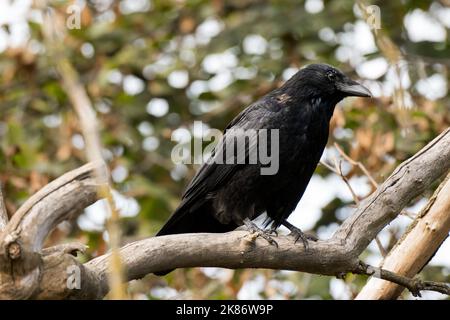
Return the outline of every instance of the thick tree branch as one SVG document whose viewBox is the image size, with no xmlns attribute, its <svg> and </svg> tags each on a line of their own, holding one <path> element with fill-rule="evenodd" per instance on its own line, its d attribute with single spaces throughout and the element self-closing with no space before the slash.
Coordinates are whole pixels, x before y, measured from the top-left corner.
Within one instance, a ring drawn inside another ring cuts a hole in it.
<svg viewBox="0 0 450 320">
<path fill-rule="evenodd" d="M 438 178 L 446 175 L 450 168 L 450 127 L 428 144 L 412 157 L 401 164 L 381 186 L 372 195 L 361 202 L 357 209 L 341 226 L 336 233 L 335 237 L 342 240 L 350 251 L 358 255 L 364 250 L 380 231 L 400 213 L 404 207 L 420 194 Z"/>
<path fill-rule="evenodd" d="M 381 266 L 385 269 L 407 277 L 414 277 L 426 264 L 447 237 L 450 231 L 450 174 L 444 181 L 435 192 L 421 212 L 383 262 Z M 358 294 L 357 299 L 394 299 L 403 291 L 402 287 L 398 286 L 393 283 L 376 279 L 370 279 L 361 292 Z"/>
<path fill-rule="evenodd" d="M 361 253 L 385 225 L 392 221 L 405 206 L 435 180 L 448 172 L 450 165 L 450 130 L 446 130 L 410 159 L 401 164 L 387 180 L 370 196 L 360 204 L 352 216 L 347 219 L 331 239 L 312 243 L 306 252 L 303 246 L 294 243 L 291 237 L 277 237 L 279 247 L 275 247 L 245 231 L 238 231 L 222 234 L 184 234 L 145 239 L 126 245 L 120 251 L 127 273 L 127 280 L 140 278 L 152 272 L 175 268 L 209 266 L 229 268 L 265 268 L 294 270 L 327 275 L 339 275 L 349 272 L 363 273 L 359 259 Z M 21 210 L 23 217 L 14 217 L 6 228 L 11 231 L 0 238 L 0 258 L 4 259 L 0 276 L 14 286 L 0 285 L 0 295 L 10 297 L 65 298 L 102 298 L 109 290 L 107 275 L 109 254 L 98 257 L 83 265 L 78 262 L 64 250 L 51 250 L 41 257 L 39 245 L 24 256 L 42 268 L 32 268 L 21 259 L 15 259 L 16 251 L 7 244 L 17 243 L 20 250 L 22 242 L 12 231 L 16 231 L 22 236 L 21 230 L 36 229 L 41 228 L 48 231 L 34 232 L 40 244 L 43 235 L 52 228 L 44 226 L 52 223 L 44 222 L 66 219 L 67 213 L 82 206 L 73 202 L 64 209 L 55 210 L 63 206 L 57 204 L 68 200 L 65 198 L 52 198 L 54 207 L 43 210 L 41 203 L 37 201 L 32 208 Z M 81 288 L 68 290 L 66 283 L 68 267 L 80 268 Z M 414 291 L 432 288 L 429 283 L 413 286 L 403 278 L 395 278 L 388 272 L 383 275 L 407 286 Z M 27 276 L 27 286 L 9 279 L 13 275 Z M 42 222 L 33 226 L 26 212 L 35 212 L 32 216 Z M 79 201 L 87 197 L 79 192 L 75 192 L 71 195 Z M 49 289 L 49 283 L 42 283 L 47 279 L 52 279 L 53 286 Z M 15 269 L 13 273 L 6 266 L 15 263 Z M 442 285 L 434 288 L 443 289 Z M 35 211 L 41 208 L 38 215 Z"/>
<path fill-rule="evenodd" d="M 42 264 L 41 252 L 44 240 L 59 223 L 77 216 L 86 207 L 97 200 L 97 184 L 94 178 L 94 172 L 102 167 L 103 163 L 90 163 L 80 168 L 67 173 L 46 186 L 25 202 L 13 216 L 11 220 L 0 235 L 0 298 L 29 298 L 38 286 Z"/>
</svg>

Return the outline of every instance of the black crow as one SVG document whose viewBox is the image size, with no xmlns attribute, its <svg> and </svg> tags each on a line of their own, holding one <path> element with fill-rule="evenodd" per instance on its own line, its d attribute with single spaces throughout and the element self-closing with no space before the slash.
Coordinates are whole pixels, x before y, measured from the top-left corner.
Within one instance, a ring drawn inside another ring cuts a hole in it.
<svg viewBox="0 0 450 320">
<path fill-rule="evenodd" d="M 301 69 L 279 88 L 269 93 L 245 109 L 227 126 L 221 141 L 216 147 L 210 162 L 203 164 L 184 192 L 180 205 L 156 236 L 172 234 L 209 232 L 218 233 L 231 231 L 242 225 L 266 238 L 269 242 L 274 243 L 270 236 L 256 227 L 251 220 L 266 212 L 268 220 L 267 227 L 271 222 L 271 232 L 281 225 L 286 226 L 297 239 L 301 239 L 306 247 L 308 237 L 299 229 L 288 223 L 287 219 L 299 202 L 309 182 L 325 148 L 329 133 L 329 123 L 334 111 L 335 105 L 344 98 L 349 96 L 370 97 L 370 91 L 360 84 L 352 80 L 334 67 L 324 64 L 312 64 Z M 265 140 L 272 154 L 278 150 L 276 172 L 263 173 L 262 160 L 255 163 L 238 161 L 239 147 L 245 151 L 245 160 L 249 160 L 250 154 L 256 150 L 262 140 L 253 137 L 237 146 L 238 150 L 230 157 L 225 146 L 247 131 L 252 129 L 260 133 L 265 128 L 267 132 L 278 129 L 278 141 L 272 141 L 269 137 Z M 219 158 L 223 159 L 225 153 L 226 163 L 220 163 Z M 156 273 L 161 275 L 168 271 Z"/>
</svg>

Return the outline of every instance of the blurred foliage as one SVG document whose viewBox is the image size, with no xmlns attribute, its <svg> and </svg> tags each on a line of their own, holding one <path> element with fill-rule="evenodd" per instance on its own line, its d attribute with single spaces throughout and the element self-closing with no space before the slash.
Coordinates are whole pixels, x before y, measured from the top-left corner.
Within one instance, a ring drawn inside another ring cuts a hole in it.
<svg viewBox="0 0 450 320">
<path fill-rule="evenodd" d="M 363 21 L 357 5 L 349 0 L 337 1 L 237 0 L 109 1 L 93 0 L 82 2 L 81 28 L 69 30 L 64 42 L 65 53 L 77 70 L 96 108 L 106 158 L 112 170 L 119 168 L 122 175 L 113 175 L 115 188 L 122 194 L 137 199 L 140 208 L 138 216 L 123 218 L 124 242 L 155 234 L 176 206 L 183 188 L 195 172 L 195 166 L 175 166 L 171 160 L 171 151 L 176 142 L 171 140 L 172 133 L 181 128 L 192 130 L 193 120 L 202 120 L 211 127 L 222 129 L 242 108 L 282 83 L 284 75 L 308 63 L 319 61 L 335 65 L 356 78 L 364 77 L 363 73 L 354 71 L 366 61 L 387 57 L 379 49 L 343 57 L 344 40 Z M 0 178 L 3 185 L 9 215 L 13 213 L 28 197 L 54 178 L 83 164 L 85 158 L 79 124 L 44 44 L 38 9 L 31 9 L 28 40 L 18 46 L 6 46 L 0 57 Z M 400 162 L 409 157 L 450 124 L 448 95 L 432 100 L 418 90 L 416 84 L 435 74 L 443 75 L 448 85 L 450 58 L 449 35 L 441 42 L 411 41 L 403 22 L 406 16 L 419 9 L 428 14 L 445 28 L 435 15 L 448 1 L 372 1 L 381 8 L 381 32 L 400 49 L 401 71 L 409 77 L 408 86 L 397 87 L 410 103 L 407 109 L 399 107 L 392 95 L 380 95 L 372 100 L 348 99 L 336 111 L 333 119 L 330 149 L 336 141 L 351 158 L 364 164 L 377 182 L 382 182 Z M 175 271 L 164 278 L 149 276 L 140 281 L 133 281 L 129 287 L 135 298 L 161 298 L 176 295 L 187 298 L 236 298 L 243 285 L 258 288 L 261 298 L 343 298 L 332 294 L 330 283 L 338 280 L 328 277 L 289 272 L 264 270 L 208 271 L 191 269 Z M 90 250 L 86 259 L 105 252 L 107 246 L 101 231 L 82 231 L 76 222 L 58 229 L 48 240 L 51 244 L 72 237 L 89 244 Z M 336 198 L 323 208 L 323 214 L 316 224 L 315 231 L 340 222 L 344 218 L 338 213 L 352 208 L 350 201 Z M 351 297 L 366 281 L 361 277 L 353 277 L 343 282 Z M 372 88 L 392 81 L 385 70 L 377 78 L 364 80 Z M 427 278 L 438 279 L 449 266 L 425 268 Z M 55 1 L 50 4 L 60 15 L 69 16 L 67 9 L 71 2 Z M 169 110 L 153 110 L 149 103 L 154 98 L 167 100 Z M 346 172 L 349 179 L 364 174 L 355 166 Z M 320 165 L 316 173 L 324 177 L 334 174 Z M 10 34 L 9 25 L 0 25 L 3 33 Z M 368 249 L 366 256 L 376 254 Z M 374 42 L 369 32 L 367 41 Z"/>
</svg>

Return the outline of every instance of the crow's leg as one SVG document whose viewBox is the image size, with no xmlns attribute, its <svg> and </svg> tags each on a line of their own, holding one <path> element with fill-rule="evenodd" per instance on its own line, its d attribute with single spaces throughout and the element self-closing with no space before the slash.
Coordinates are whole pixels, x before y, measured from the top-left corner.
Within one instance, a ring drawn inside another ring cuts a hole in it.
<svg viewBox="0 0 450 320">
<path fill-rule="evenodd" d="M 245 225 L 249 232 L 255 233 L 262 238 L 266 240 L 269 244 L 274 245 L 277 247 L 278 247 L 278 243 L 274 240 L 270 234 L 271 230 L 267 231 L 263 230 L 256 226 L 249 218 L 245 218 L 243 221 Z"/>
<path fill-rule="evenodd" d="M 286 220 L 285 220 L 281 223 L 290 230 L 290 235 L 294 237 L 295 241 L 294 243 L 295 243 L 300 239 L 303 243 L 305 250 L 309 249 L 308 240 L 314 241 L 318 241 L 318 238 L 312 235 L 308 234 L 305 233 L 298 228 L 293 225 Z"/>
<path fill-rule="evenodd" d="M 270 227 L 266 232 L 267 233 L 270 235 L 278 236 L 277 228 L 278 228 L 277 224 L 274 222 L 276 221 L 272 222 L 271 226 Z"/>
</svg>

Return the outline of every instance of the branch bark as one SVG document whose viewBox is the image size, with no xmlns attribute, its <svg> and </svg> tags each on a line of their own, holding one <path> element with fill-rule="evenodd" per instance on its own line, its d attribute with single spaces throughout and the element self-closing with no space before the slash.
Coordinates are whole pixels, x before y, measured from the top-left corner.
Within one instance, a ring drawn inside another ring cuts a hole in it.
<svg viewBox="0 0 450 320">
<path fill-rule="evenodd" d="M 441 184 L 422 211 L 393 249 L 382 263 L 382 268 L 407 277 L 414 277 L 425 265 L 447 237 L 450 231 L 450 174 Z M 398 297 L 404 288 L 389 282 L 373 278 L 369 280 L 362 290 L 356 298 L 360 300 L 375 299 L 394 299 Z"/>
<path fill-rule="evenodd" d="M 222 234 L 184 234 L 150 238 L 126 245 L 120 251 L 127 273 L 128 280 L 141 278 L 149 273 L 173 268 L 194 267 L 255 268 L 288 269 L 326 275 L 341 275 L 348 272 L 368 274 L 369 270 L 362 270 L 359 256 L 380 230 L 397 216 L 405 206 L 434 181 L 447 173 L 450 168 L 450 129 L 447 129 L 414 156 L 400 165 L 388 179 L 370 196 L 361 203 L 353 214 L 346 220 L 331 239 L 311 243 L 307 252 L 302 245 L 296 245 L 289 236 L 281 236 L 277 238 L 278 248 L 245 231 L 238 231 Z M 22 230 L 33 228 L 32 219 L 19 217 L 13 218 L 6 228 L 10 231 L 0 238 L 0 259 L 7 259 L 2 261 L 0 295 L 8 297 L 18 297 L 84 299 L 101 299 L 109 290 L 107 274 L 109 254 L 98 257 L 84 264 L 80 263 L 64 250 L 53 250 L 45 251 L 46 255 L 41 256 L 39 245 L 25 255 L 33 263 L 23 264 L 24 255 L 20 256 L 22 260 L 14 258 L 15 251 L 8 244 L 16 243 L 20 245 L 25 242 L 17 241 L 9 241 L 16 229 L 22 235 Z M 40 209 L 41 217 L 36 212 L 33 216 L 41 221 L 47 221 L 46 215 L 50 217 L 49 221 L 62 220 L 67 216 L 67 212 L 73 212 L 73 206 L 64 206 L 66 211 L 46 208 L 52 213 Z M 67 270 L 69 266 L 80 270 L 81 289 L 67 289 Z M 391 272 L 382 272 L 388 279 L 408 286 L 412 291 L 433 288 L 427 285 L 412 285 L 412 280 L 402 276 L 393 277 Z M 43 207 L 39 201 L 23 212 L 32 212 Z M 14 282 L 14 278 L 17 274 L 26 278 L 28 285 L 23 285 L 24 281 Z M 36 224 L 35 229 L 52 229 L 43 227 L 49 222 Z M 53 197 L 54 205 L 68 200 Z M 74 192 L 71 198 L 85 199 L 85 194 L 78 198 L 79 192 Z M 3 279 L 9 280 L 10 286 L 4 285 Z M 13 273 L 8 266 L 15 263 Z M 49 290 L 49 283 L 45 279 L 51 280 L 53 285 Z M 46 231 L 34 233 L 41 237 Z M 22 290 L 17 289 L 13 286 L 21 286 Z"/>
<path fill-rule="evenodd" d="M 44 241 L 50 232 L 62 221 L 71 219 L 79 215 L 82 210 L 97 200 L 97 185 L 94 175 L 95 170 L 99 170 L 104 164 L 100 162 L 88 164 L 64 175 L 50 183 L 29 199 L 19 208 L 5 228 L 0 234 L 0 299 L 15 299 L 31 297 L 39 287 L 42 268 L 44 264 L 41 254 Z"/>
</svg>

